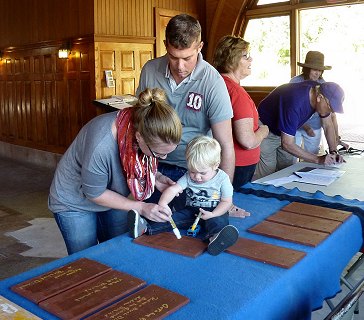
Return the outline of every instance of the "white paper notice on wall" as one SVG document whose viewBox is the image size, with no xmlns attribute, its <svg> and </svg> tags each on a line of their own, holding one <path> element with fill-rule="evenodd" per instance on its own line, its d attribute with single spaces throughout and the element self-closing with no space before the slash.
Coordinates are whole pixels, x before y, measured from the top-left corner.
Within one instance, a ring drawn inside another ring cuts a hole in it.
<svg viewBox="0 0 364 320">
<path fill-rule="evenodd" d="M 105 70 L 105 77 L 106 85 L 108 88 L 112 88 L 115 87 L 115 82 L 113 78 L 112 70 Z"/>
</svg>

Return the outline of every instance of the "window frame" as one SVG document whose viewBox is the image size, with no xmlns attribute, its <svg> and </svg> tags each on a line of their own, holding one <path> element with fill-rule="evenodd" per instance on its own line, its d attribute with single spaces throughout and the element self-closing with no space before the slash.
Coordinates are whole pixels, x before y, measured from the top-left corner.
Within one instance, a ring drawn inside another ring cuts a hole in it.
<svg viewBox="0 0 364 320">
<path fill-rule="evenodd" d="M 364 3 L 364 0 L 351 1 L 333 0 L 322 1 L 296 0 L 292 0 L 289 2 L 283 2 L 261 5 L 257 6 L 257 1 L 251 1 L 247 6 L 247 8 L 244 13 L 244 19 L 242 19 L 240 27 L 237 31 L 239 35 L 244 35 L 249 21 L 251 19 L 255 19 L 271 17 L 277 17 L 287 15 L 290 17 L 290 51 L 291 53 L 290 58 L 291 78 L 299 73 L 299 68 L 297 65 L 297 61 L 299 61 L 299 57 L 300 51 L 299 47 L 300 43 L 299 34 L 300 23 L 299 18 L 299 10 L 329 7 L 346 6 L 352 4 Z M 261 88 L 270 88 L 257 85 L 248 87 L 254 91 L 261 91 Z M 332 3 L 332 1 L 336 1 L 336 3 Z M 257 90 L 253 89 L 257 87 Z"/>
</svg>

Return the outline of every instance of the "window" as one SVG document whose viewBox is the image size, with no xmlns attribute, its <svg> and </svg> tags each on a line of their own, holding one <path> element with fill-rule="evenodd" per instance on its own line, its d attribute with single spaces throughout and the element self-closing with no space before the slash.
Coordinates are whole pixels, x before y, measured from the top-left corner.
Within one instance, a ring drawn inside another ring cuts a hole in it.
<svg viewBox="0 0 364 320">
<path fill-rule="evenodd" d="M 248 86 L 256 85 L 263 86 L 276 86 L 286 82 L 290 77 L 291 72 L 290 63 L 290 41 L 289 16 L 283 16 L 249 20 L 246 31 L 243 38 L 250 43 L 252 62 L 252 74 L 243 80 L 243 85 Z"/>
<path fill-rule="evenodd" d="M 244 39 L 251 43 L 252 67 L 252 74 L 241 82 L 244 87 L 271 87 L 288 82 L 293 73 L 300 74 L 301 68 L 296 65 L 296 61 L 304 62 L 307 51 L 314 50 L 321 51 L 325 56 L 325 65 L 329 65 L 333 68 L 324 72 L 323 76 L 326 81 L 333 81 L 339 83 L 345 90 L 344 115 L 337 114 L 341 134 L 346 141 L 352 146 L 360 149 L 364 148 L 364 127 L 362 123 L 364 116 L 364 109 L 361 104 L 361 93 L 364 81 L 364 31 L 364 2 L 360 0 L 352 4 L 342 4 L 332 5 L 332 1 L 327 0 L 331 5 L 324 7 L 321 2 L 306 0 L 297 0 L 289 4 L 265 2 L 263 7 L 254 6 L 251 10 L 247 10 L 246 15 Z M 290 25 L 290 21 L 297 21 L 295 29 Z M 295 54 L 290 52 L 290 48 L 295 48 L 297 55 L 297 60 Z M 261 99 L 262 94 L 258 94 L 257 98 Z M 254 93 L 254 88 L 250 92 Z M 308 4 L 312 4 L 309 8 Z"/>
<path fill-rule="evenodd" d="M 332 65 L 332 70 L 328 70 L 324 72 L 323 77 L 326 81 L 331 81 L 339 83 L 345 91 L 344 114 L 337 114 L 340 126 L 341 127 L 347 126 L 352 128 L 356 126 L 362 128 L 362 123 L 364 116 L 364 110 L 359 95 L 363 87 L 364 79 L 364 40 L 364 34 L 357 30 L 364 30 L 364 5 L 361 4 L 347 6 L 320 8 L 300 11 L 300 61 L 303 61 L 308 50 L 314 50 L 321 51 L 325 56 L 325 65 Z"/>
<path fill-rule="evenodd" d="M 257 6 L 258 4 L 258 6 L 262 5 L 271 4 L 283 2 L 289 2 L 286 0 L 258 0 Z"/>
</svg>

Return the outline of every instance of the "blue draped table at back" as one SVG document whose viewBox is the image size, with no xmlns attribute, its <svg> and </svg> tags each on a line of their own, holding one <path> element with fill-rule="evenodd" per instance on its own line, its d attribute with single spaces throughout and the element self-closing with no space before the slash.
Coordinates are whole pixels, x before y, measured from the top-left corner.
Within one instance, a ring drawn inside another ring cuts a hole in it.
<svg viewBox="0 0 364 320">
<path fill-rule="evenodd" d="M 242 237 L 306 252 L 306 256 L 291 268 L 286 269 L 226 253 L 215 256 L 204 253 L 196 258 L 192 258 L 135 244 L 128 235 L 123 235 L 78 253 L 52 262 L 0 282 L 0 294 L 44 319 L 58 319 L 9 289 L 13 285 L 29 279 L 83 257 L 95 260 L 107 265 L 116 270 L 122 271 L 145 280 L 149 284 L 155 284 L 181 294 L 189 298 L 190 302 L 169 316 L 171 320 L 231 319 L 288 320 L 311 319 L 311 312 L 321 307 L 325 298 L 335 296 L 340 290 L 340 276 L 345 266 L 360 248 L 362 244 L 361 224 L 357 216 L 353 215 L 347 220 L 325 240 L 316 247 L 311 247 L 250 233 L 246 230 L 255 225 L 288 204 L 287 200 L 282 201 L 274 198 L 264 198 L 253 195 L 234 193 L 234 203 L 250 212 L 251 216 L 244 219 L 232 218 L 230 222 L 237 227 Z"/>
<path fill-rule="evenodd" d="M 294 201 L 327 207 L 351 212 L 359 216 L 364 227 L 364 189 L 363 185 L 364 169 L 364 156 L 353 156 L 347 155 L 343 157 L 346 161 L 338 170 L 346 171 L 343 175 L 331 184 L 327 186 L 323 186 L 296 182 L 292 182 L 279 186 L 275 186 L 269 183 L 277 179 L 290 176 L 294 172 L 306 167 L 321 168 L 325 168 L 325 166 L 304 162 L 299 162 L 296 164 L 270 175 L 250 183 L 246 184 L 239 189 L 239 193 L 252 194 L 262 197 L 273 197 L 280 200 Z"/>
</svg>

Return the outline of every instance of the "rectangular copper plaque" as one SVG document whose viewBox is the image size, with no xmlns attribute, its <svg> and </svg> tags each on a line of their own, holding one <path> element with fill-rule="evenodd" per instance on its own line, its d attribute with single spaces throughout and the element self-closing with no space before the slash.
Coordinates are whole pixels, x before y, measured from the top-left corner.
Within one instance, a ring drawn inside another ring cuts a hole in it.
<svg viewBox="0 0 364 320">
<path fill-rule="evenodd" d="M 36 303 L 37 303 L 78 285 L 89 280 L 94 278 L 111 270 L 110 267 L 93 260 L 85 258 L 80 259 L 41 275 L 30 279 L 11 287 L 11 290 L 19 294 Z"/>
<path fill-rule="evenodd" d="M 101 308 L 106 306 L 115 301 L 137 290 L 147 284 L 142 280 L 122 272 L 113 270 L 96 278 L 79 285 L 78 286 L 59 294 L 41 302 L 40 302 L 39 306 L 62 319 L 67 320 L 79 319 Z"/>
<path fill-rule="evenodd" d="M 239 238 L 237 242 L 232 246 L 228 248 L 225 252 L 229 253 L 250 259 L 288 269 L 302 259 L 307 253 L 301 251 L 295 250 L 261 242 L 245 238 Z"/>
<path fill-rule="evenodd" d="M 329 236 L 329 234 L 317 231 L 310 230 L 292 226 L 285 225 L 268 221 L 262 221 L 262 222 L 247 230 L 253 233 L 276 238 L 293 242 L 306 245 L 315 247 L 325 239 Z"/>
<path fill-rule="evenodd" d="M 283 211 L 287 211 L 300 214 L 319 217 L 334 220 L 343 222 L 350 217 L 352 213 L 347 211 L 340 210 L 329 208 L 313 205 L 295 202 L 292 202 L 286 206 L 281 209 Z"/>
<path fill-rule="evenodd" d="M 183 235 L 181 239 L 177 239 L 173 233 L 165 232 L 160 234 L 152 235 L 144 235 L 135 239 L 134 241 L 135 243 L 175 253 L 191 257 L 196 257 L 202 254 L 207 248 L 207 244 L 201 240 L 196 238 L 184 236 Z"/>
<path fill-rule="evenodd" d="M 286 211 L 278 211 L 278 212 L 266 218 L 266 220 L 274 222 L 303 228 L 318 231 L 325 232 L 330 234 L 338 228 L 342 223 L 339 221 L 332 220 L 320 218 L 313 216 L 298 214 Z"/>
<path fill-rule="evenodd" d="M 189 302 L 188 298 L 179 294 L 155 285 L 151 285 L 147 287 L 116 303 L 85 319 L 88 320 L 113 320 L 118 319 L 129 320 L 142 319 L 155 320 L 162 319 L 184 306 Z"/>
</svg>

